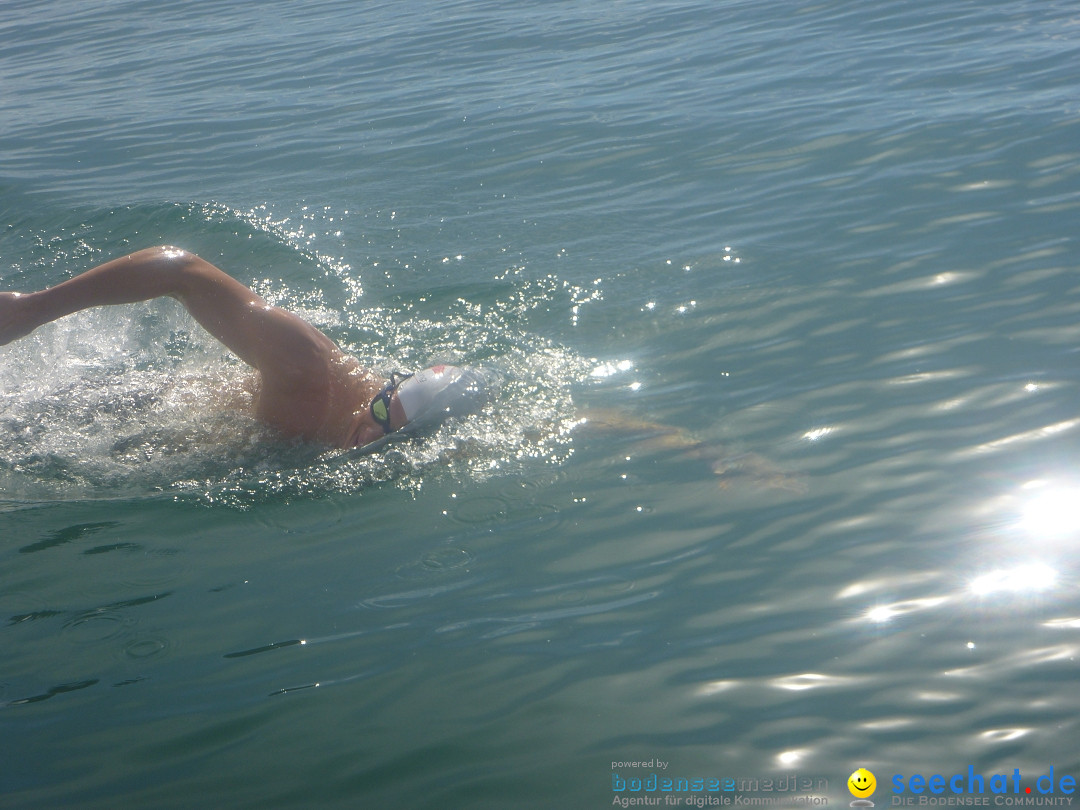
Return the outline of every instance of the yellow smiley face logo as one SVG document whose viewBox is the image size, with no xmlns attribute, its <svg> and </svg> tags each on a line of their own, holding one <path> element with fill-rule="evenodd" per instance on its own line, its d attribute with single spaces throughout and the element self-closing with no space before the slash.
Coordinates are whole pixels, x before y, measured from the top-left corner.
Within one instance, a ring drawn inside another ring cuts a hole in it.
<svg viewBox="0 0 1080 810">
<path fill-rule="evenodd" d="M 863 798 L 871 796 L 874 792 L 876 788 L 876 779 L 873 773 L 864 768 L 860 768 L 851 774 L 848 780 L 848 787 L 851 794 L 856 797 Z"/>
</svg>

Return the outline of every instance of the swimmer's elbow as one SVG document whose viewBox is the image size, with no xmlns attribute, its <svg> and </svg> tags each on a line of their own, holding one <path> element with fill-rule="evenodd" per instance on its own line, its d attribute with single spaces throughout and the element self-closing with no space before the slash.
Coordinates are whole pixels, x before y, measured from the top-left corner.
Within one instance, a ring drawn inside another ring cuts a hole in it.
<svg viewBox="0 0 1080 810">
<path fill-rule="evenodd" d="M 131 254 L 120 261 L 124 263 L 122 272 L 126 284 L 144 298 L 165 295 L 180 298 L 190 289 L 188 279 L 194 274 L 199 263 L 205 264 L 199 257 L 181 248 L 171 245 L 161 245 L 143 249 Z"/>
<path fill-rule="evenodd" d="M 170 259 L 178 259 L 195 256 L 182 248 L 174 245 L 160 245 L 150 249 L 157 252 L 165 258 Z"/>
<path fill-rule="evenodd" d="M 245 302 L 262 300 L 219 268 L 195 254 L 175 245 L 159 245 L 134 255 L 146 259 L 146 264 L 164 279 L 169 288 L 169 293 L 190 308 L 194 305 L 205 304 L 209 299 L 223 295 L 227 298 L 238 298 Z"/>
<path fill-rule="evenodd" d="M 161 245 L 147 250 L 154 265 L 162 271 L 180 278 L 195 273 L 201 268 L 214 268 L 210 264 L 196 255 L 182 248 L 171 245 Z"/>
<path fill-rule="evenodd" d="M 136 262 L 162 267 L 183 266 L 199 260 L 197 256 L 182 248 L 172 245 L 160 245 L 154 247 L 146 248 L 130 255 L 130 259 Z"/>
</svg>

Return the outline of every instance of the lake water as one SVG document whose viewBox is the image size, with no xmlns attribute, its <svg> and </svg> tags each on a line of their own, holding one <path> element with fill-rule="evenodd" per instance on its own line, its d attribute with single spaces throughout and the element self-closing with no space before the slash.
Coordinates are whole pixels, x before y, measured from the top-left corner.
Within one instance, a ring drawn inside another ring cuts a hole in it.
<svg viewBox="0 0 1080 810">
<path fill-rule="evenodd" d="M 296 310 L 383 373 L 445 360 L 483 368 L 501 383 L 494 407 L 389 453 L 359 459 L 279 441 L 224 404 L 245 372 L 170 300 L 76 314 L 0 351 L 0 807 L 601 808 L 630 797 L 686 807 L 749 797 L 783 807 L 848 806 L 847 776 L 861 766 L 877 774 L 876 806 L 890 806 L 913 774 L 1022 774 L 1017 798 L 1042 797 L 1039 775 L 1080 776 L 1080 599 L 1077 594 L 1080 295 L 1080 12 L 1065 0 L 930 3 L 529 0 L 187 2 L 8 0 L 0 8 L 0 289 L 37 290 L 139 247 L 171 242 L 203 255 L 275 302 Z"/>
</svg>

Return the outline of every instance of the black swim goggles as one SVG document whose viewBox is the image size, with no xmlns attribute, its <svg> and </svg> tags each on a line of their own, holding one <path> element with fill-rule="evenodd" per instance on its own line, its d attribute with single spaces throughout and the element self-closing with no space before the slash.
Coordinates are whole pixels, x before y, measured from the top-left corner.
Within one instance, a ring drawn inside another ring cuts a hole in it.
<svg viewBox="0 0 1080 810">
<path fill-rule="evenodd" d="M 390 399 L 400 383 L 414 375 L 410 373 L 395 372 L 391 373 L 390 381 L 372 400 L 370 404 L 370 410 L 373 420 L 382 427 L 386 435 L 393 431 L 390 421 Z"/>
</svg>

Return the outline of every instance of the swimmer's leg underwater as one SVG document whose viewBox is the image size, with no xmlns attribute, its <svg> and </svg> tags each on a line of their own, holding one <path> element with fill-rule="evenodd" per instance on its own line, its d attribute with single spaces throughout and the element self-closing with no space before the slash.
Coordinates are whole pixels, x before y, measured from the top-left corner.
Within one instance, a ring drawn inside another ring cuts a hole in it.
<svg viewBox="0 0 1080 810">
<path fill-rule="evenodd" d="M 720 487 L 725 488 L 741 478 L 755 486 L 801 493 L 807 491 L 804 483 L 781 469 L 765 457 L 753 452 L 734 452 L 718 443 L 699 439 L 683 428 L 642 419 L 614 409 L 599 408 L 582 411 L 580 425 L 589 430 L 620 435 L 631 438 L 638 452 L 672 454 L 687 460 L 703 460 L 717 478 Z"/>
</svg>

